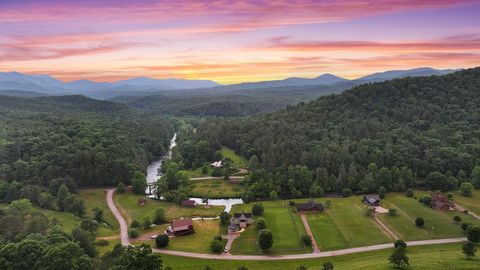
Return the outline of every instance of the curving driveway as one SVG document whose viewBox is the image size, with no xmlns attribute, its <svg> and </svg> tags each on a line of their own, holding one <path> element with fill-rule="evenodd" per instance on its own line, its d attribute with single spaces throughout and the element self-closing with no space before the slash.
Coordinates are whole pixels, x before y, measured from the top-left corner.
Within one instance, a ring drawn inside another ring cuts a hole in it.
<svg viewBox="0 0 480 270">
<path fill-rule="evenodd" d="M 280 260 L 303 259 L 308 259 L 344 255 L 356 253 L 386 249 L 394 247 L 392 243 L 384 244 L 330 251 L 327 251 L 315 253 L 284 255 L 273 256 L 265 255 L 232 255 L 229 253 L 220 255 L 185 252 L 153 248 L 153 252 L 170 255 L 196 258 L 203 259 L 237 260 Z M 113 200 L 113 196 L 115 189 L 109 189 L 107 192 L 107 203 L 110 209 L 120 224 L 120 236 L 122 245 L 126 246 L 131 244 L 128 235 L 128 227 L 125 220 L 116 206 Z M 414 241 L 406 242 L 408 246 L 416 246 L 436 244 L 456 243 L 468 240 L 464 237 L 460 238 L 441 239 Z"/>
</svg>

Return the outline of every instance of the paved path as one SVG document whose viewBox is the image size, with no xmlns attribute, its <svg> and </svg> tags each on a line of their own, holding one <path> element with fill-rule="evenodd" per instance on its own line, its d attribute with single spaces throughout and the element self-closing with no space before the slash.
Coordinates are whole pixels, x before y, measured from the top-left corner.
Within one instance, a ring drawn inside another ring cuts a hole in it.
<svg viewBox="0 0 480 270">
<path fill-rule="evenodd" d="M 229 250 L 228 254 L 230 254 L 231 247 L 233 243 L 234 240 L 240 236 L 240 233 L 238 232 L 234 233 L 227 233 L 229 234 L 223 237 L 226 239 L 227 239 L 227 244 L 226 242 L 225 248 Z"/>
<path fill-rule="evenodd" d="M 455 207 L 456 210 L 459 211 L 464 212 L 466 209 L 462 206 L 457 203 L 454 203 Z M 480 220 L 480 216 L 476 214 L 471 211 L 468 211 L 468 214 L 474 218 Z"/>
<path fill-rule="evenodd" d="M 384 232 L 390 236 L 394 239 L 396 240 L 400 238 L 387 226 L 379 219 L 378 214 L 374 214 L 374 220 Z"/>
<path fill-rule="evenodd" d="M 280 260 L 303 259 L 319 258 L 326 257 L 343 255 L 362 252 L 380 250 L 394 247 L 392 243 L 387 244 L 383 244 L 338 250 L 314 253 L 272 256 L 266 255 L 232 255 L 228 253 L 220 255 L 185 252 L 159 249 L 155 248 L 152 250 L 156 253 L 166 254 L 170 255 L 188 257 L 203 259 L 239 260 Z M 115 189 L 109 189 L 107 193 L 107 203 L 110 209 L 120 224 L 121 238 L 121 243 L 125 246 L 130 245 L 130 240 L 127 233 L 128 227 L 123 217 L 117 208 L 113 200 L 113 196 Z M 456 243 L 468 240 L 464 237 L 462 238 L 455 238 L 443 239 L 427 240 L 406 242 L 408 246 L 415 246 L 437 244 Z"/>
<path fill-rule="evenodd" d="M 305 228 L 307 233 L 310 237 L 312 242 L 313 252 L 315 253 L 319 253 L 320 251 L 320 249 L 316 241 L 315 240 L 314 236 L 312 232 L 305 214 L 304 213 L 300 213 L 300 216 L 303 224 Z"/>
<path fill-rule="evenodd" d="M 128 228 L 127 224 L 125 220 L 117 208 L 115 204 L 113 199 L 113 195 L 115 191 L 115 189 L 108 189 L 107 192 L 107 198 L 106 198 L 108 206 L 115 217 L 119 223 L 120 227 L 120 236 L 121 242 L 123 246 L 127 246 L 130 245 L 130 241 L 128 235 Z"/>
</svg>

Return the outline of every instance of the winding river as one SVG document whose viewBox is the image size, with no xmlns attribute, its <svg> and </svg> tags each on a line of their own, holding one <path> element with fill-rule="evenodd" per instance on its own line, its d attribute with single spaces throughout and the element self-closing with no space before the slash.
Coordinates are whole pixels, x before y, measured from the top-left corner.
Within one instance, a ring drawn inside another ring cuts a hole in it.
<svg viewBox="0 0 480 270">
<path fill-rule="evenodd" d="M 170 142 L 169 148 L 167 152 L 163 157 L 158 160 L 152 162 L 147 168 L 147 175 L 146 179 L 148 184 L 152 184 L 158 181 L 163 175 L 161 171 L 162 166 L 164 162 L 172 157 L 172 152 L 173 148 L 177 145 L 176 140 L 178 135 L 175 133 Z M 205 204 L 216 206 L 224 206 L 226 212 L 230 212 L 233 205 L 238 204 L 244 204 L 243 200 L 239 198 L 227 199 L 209 199 L 205 202 L 204 198 L 189 198 L 195 201 L 200 205 L 207 205 Z M 152 187 L 151 191 L 148 187 L 146 193 L 148 198 L 156 198 L 155 191 Z"/>
</svg>

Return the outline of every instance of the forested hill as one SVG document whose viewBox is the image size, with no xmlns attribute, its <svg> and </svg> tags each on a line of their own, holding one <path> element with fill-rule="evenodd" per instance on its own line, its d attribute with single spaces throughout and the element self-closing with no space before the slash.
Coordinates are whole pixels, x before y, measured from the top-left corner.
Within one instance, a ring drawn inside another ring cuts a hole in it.
<svg viewBox="0 0 480 270">
<path fill-rule="evenodd" d="M 383 186 L 390 190 L 400 190 L 410 186 L 423 185 L 436 189 L 456 188 L 458 182 L 468 179 L 473 167 L 480 164 L 480 67 L 442 76 L 421 77 L 397 79 L 386 82 L 363 84 L 341 94 L 322 97 L 310 103 L 291 106 L 284 110 L 251 118 L 209 122 L 197 130 L 195 139 L 209 141 L 213 145 L 224 145 L 232 148 L 248 158 L 255 154 L 268 173 L 288 171 L 287 176 L 262 176 L 267 184 L 283 193 L 300 192 L 305 196 L 311 191 L 312 181 L 326 190 L 342 190 L 349 187 L 353 190 L 373 191 Z M 302 185 L 288 180 L 298 178 L 298 171 L 287 169 L 291 165 L 305 165 L 313 178 Z"/>
<path fill-rule="evenodd" d="M 124 105 L 106 101 L 99 101 L 80 96 L 24 98 L 0 96 L 0 180 L 47 187 L 53 183 L 74 181 L 77 185 L 112 185 L 122 181 L 128 184 L 136 174 L 143 173 L 152 157 L 163 155 L 173 132 L 173 126 L 165 119 L 141 117 Z"/>
</svg>

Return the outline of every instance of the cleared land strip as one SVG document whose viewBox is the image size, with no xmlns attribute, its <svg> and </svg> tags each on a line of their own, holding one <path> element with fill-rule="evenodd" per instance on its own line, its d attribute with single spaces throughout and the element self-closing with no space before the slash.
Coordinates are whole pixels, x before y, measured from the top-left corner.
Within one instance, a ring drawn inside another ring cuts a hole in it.
<svg viewBox="0 0 480 270">
<path fill-rule="evenodd" d="M 387 226 L 379 219 L 377 214 L 374 214 L 374 218 L 375 222 L 379 225 L 382 230 L 394 239 L 399 239 L 399 237 Z"/>
<path fill-rule="evenodd" d="M 304 213 L 300 213 L 300 216 L 303 224 L 305 228 L 307 233 L 310 237 L 312 242 L 313 252 L 315 253 L 319 253 L 320 251 L 320 249 L 315 239 L 308 222 L 306 217 Z"/>
<path fill-rule="evenodd" d="M 226 254 L 220 255 L 196 253 L 165 250 L 155 248 L 152 250 L 156 253 L 178 256 L 206 259 L 233 260 L 279 260 L 302 259 L 317 258 L 334 256 L 378 250 L 392 248 L 393 246 L 392 242 L 387 244 L 383 244 L 338 250 L 313 253 L 275 256 L 261 255 L 234 255 Z M 130 241 L 127 232 L 128 228 L 125 220 L 115 205 L 113 198 L 114 189 L 109 189 L 107 193 L 107 203 L 110 209 L 119 223 L 120 224 L 121 242 L 124 246 L 130 245 Z M 441 244 L 462 242 L 468 240 L 464 237 L 460 238 L 439 239 L 431 240 L 412 241 L 406 242 L 408 246 L 417 246 L 424 245 Z"/>
</svg>

